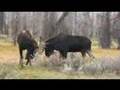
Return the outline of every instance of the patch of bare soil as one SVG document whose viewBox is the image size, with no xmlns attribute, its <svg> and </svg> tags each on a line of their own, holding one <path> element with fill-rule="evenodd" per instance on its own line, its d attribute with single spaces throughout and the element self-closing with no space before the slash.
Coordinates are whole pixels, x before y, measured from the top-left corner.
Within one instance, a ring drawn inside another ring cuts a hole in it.
<svg viewBox="0 0 120 90">
<path fill-rule="evenodd" d="M 2 48 L 2 51 L 0 51 L 0 63 L 18 63 L 19 57 L 19 53 L 16 46 L 15 48 L 14 46 L 14 50 L 13 47 L 9 48 L 9 50 L 6 46 L 6 48 Z"/>
</svg>

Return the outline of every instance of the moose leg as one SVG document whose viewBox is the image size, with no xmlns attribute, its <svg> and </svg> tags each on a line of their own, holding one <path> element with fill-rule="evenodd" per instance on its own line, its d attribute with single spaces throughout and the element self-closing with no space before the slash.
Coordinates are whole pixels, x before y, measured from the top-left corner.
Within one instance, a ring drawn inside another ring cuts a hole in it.
<svg viewBox="0 0 120 90">
<path fill-rule="evenodd" d="M 87 62 L 85 59 L 86 54 L 85 50 L 82 50 L 81 53 L 83 59 L 81 65 L 79 62 L 80 67 L 79 65 L 79 70 L 82 70 L 84 66 Z"/>
<path fill-rule="evenodd" d="M 86 52 L 85 51 L 81 51 L 81 52 L 83 59 L 85 58 L 86 54 Z"/>
<path fill-rule="evenodd" d="M 95 59 L 95 58 L 91 52 L 92 51 L 87 51 L 87 54 L 94 59 Z"/>
<path fill-rule="evenodd" d="M 29 61 L 29 57 L 26 62 L 26 65 L 28 65 Z"/>
<path fill-rule="evenodd" d="M 86 52 L 85 51 L 81 51 L 81 54 L 83 59 L 83 63 L 87 62 L 86 58 L 85 60 Z"/>
<path fill-rule="evenodd" d="M 92 56 L 92 61 L 94 61 L 96 64 L 95 60 L 96 62 L 96 59 L 91 52 L 92 51 L 87 51 L 88 54 L 91 58 Z"/>
<path fill-rule="evenodd" d="M 67 57 L 67 53 L 65 52 L 59 52 L 61 53 L 61 57 L 64 59 L 68 58 Z"/>
<path fill-rule="evenodd" d="M 65 63 L 65 59 L 67 58 L 67 53 L 65 52 L 60 51 L 60 57 L 61 61 L 64 61 Z"/>
<path fill-rule="evenodd" d="M 31 59 L 29 57 L 29 65 L 32 66 Z"/>
<path fill-rule="evenodd" d="M 26 57 L 27 61 L 26 64 L 27 66 L 29 62 L 30 66 L 31 66 L 31 64 L 30 55 L 27 51 Z"/>
<path fill-rule="evenodd" d="M 27 66 L 28 64 L 28 62 L 30 66 L 32 66 L 30 58 L 29 57 L 26 63 Z"/>
<path fill-rule="evenodd" d="M 64 60 L 64 66 L 63 67 L 65 71 L 67 70 L 71 70 L 71 67 L 70 60 L 67 60 L 67 52 L 61 52 L 61 56 L 63 60 L 62 61 Z"/>
<path fill-rule="evenodd" d="M 28 51 L 27 51 L 25 59 L 27 59 L 26 64 L 27 66 L 29 62 L 29 56 Z"/>
<path fill-rule="evenodd" d="M 32 66 L 30 58 L 28 58 L 26 64 L 27 66 L 29 62 L 30 66 Z"/>
<path fill-rule="evenodd" d="M 19 48 L 20 58 L 19 63 L 21 66 L 22 68 L 23 66 L 23 53 L 21 48 Z"/>
</svg>

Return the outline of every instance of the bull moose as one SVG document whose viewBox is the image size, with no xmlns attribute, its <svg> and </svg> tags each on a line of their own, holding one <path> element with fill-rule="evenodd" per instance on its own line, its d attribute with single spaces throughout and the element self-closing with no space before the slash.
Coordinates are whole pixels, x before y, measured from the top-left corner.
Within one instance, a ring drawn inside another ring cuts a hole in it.
<svg viewBox="0 0 120 90">
<path fill-rule="evenodd" d="M 83 58 L 84 57 L 86 56 L 86 52 L 90 57 L 96 58 L 91 54 L 91 46 L 92 42 L 87 37 L 81 36 L 75 36 L 64 34 L 58 34 L 58 35 L 52 38 L 47 40 L 45 43 L 45 48 L 44 46 L 45 51 L 45 55 L 48 57 L 52 55 L 54 51 L 55 50 L 59 51 L 61 56 L 63 57 L 61 58 L 67 58 L 67 53 L 70 52 L 81 52 Z"/>
<path fill-rule="evenodd" d="M 28 62 L 31 66 L 31 59 L 33 59 L 34 58 L 36 53 L 38 49 L 38 44 L 37 43 L 32 37 L 31 33 L 27 30 L 23 30 L 22 33 L 21 31 L 17 38 L 17 41 L 19 48 L 20 59 L 19 63 L 23 68 L 23 50 L 27 50 L 26 56 L 25 59 L 27 59 L 26 65 L 28 65 Z"/>
</svg>

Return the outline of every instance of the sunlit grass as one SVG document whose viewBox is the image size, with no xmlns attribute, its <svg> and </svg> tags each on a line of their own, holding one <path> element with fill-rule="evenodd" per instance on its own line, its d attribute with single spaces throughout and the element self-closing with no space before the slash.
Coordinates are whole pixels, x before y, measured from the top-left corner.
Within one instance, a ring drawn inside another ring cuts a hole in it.
<svg viewBox="0 0 120 90">
<path fill-rule="evenodd" d="M 120 50 L 117 50 L 117 44 L 114 39 L 113 41 L 112 39 L 111 45 L 111 49 L 103 49 L 101 48 L 97 39 L 93 39 L 92 42 L 92 50 L 93 54 L 97 57 L 115 57 L 120 56 Z"/>
</svg>

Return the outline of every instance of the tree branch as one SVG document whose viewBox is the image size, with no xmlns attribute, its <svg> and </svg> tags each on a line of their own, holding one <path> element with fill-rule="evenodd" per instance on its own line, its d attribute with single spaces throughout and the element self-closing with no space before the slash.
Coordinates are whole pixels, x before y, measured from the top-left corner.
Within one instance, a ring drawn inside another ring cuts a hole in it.
<svg viewBox="0 0 120 90">
<path fill-rule="evenodd" d="M 70 12 L 64 12 L 57 22 L 56 25 L 57 26 L 61 25 L 60 24 L 61 22 L 62 24 L 62 22 L 69 13 Z"/>
</svg>

